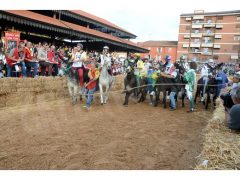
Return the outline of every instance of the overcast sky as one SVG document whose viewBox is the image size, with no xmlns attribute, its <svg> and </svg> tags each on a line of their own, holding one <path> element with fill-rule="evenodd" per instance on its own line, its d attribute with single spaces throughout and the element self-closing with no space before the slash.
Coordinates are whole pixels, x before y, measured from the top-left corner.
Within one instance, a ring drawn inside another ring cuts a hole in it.
<svg viewBox="0 0 240 180">
<path fill-rule="evenodd" d="M 138 36 L 135 41 L 158 40 L 177 40 L 178 38 L 179 18 L 181 13 L 193 13 L 194 10 L 205 10 L 205 12 L 214 11 L 236 10 L 240 10 L 240 0 L 143 0 L 73 0 L 41 0 L 35 1 L 25 0 L 4 0 L 4 4 L 1 3 L 1 8 L 6 9 L 76 9 L 80 9 L 106 19 L 119 26 Z M 14 6 L 10 3 L 13 1 Z M 20 3 L 16 6 L 16 2 Z"/>
</svg>

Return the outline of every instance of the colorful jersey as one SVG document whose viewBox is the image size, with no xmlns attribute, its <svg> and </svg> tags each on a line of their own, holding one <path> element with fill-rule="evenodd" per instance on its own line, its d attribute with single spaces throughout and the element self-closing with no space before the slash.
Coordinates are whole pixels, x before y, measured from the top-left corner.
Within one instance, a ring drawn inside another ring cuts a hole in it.
<svg viewBox="0 0 240 180">
<path fill-rule="evenodd" d="M 193 92 L 195 83 L 196 81 L 196 75 L 195 70 L 191 69 L 187 71 L 184 75 L 184 80 L 187 81 L 188 89 L 187 90 L 191 92 Z"/>
<path fill-rule="evenodd" d="M 170 74 L 171 70 L 171 69 L 173 65 L 172 63 L 168 63 L 165 68 L 165 72 L 166 74 Z"/>
<path fill-rule="evenodd" d="M 90 81 L 94 79 L 98 79 L 100 75 L 100 73 L 98 69 L 96 68 L 94 69 L 90 69 L 89 71 L 89 75 Z M 91 90 L 91 88 L 92 90 L 95 86 L 96 88 L 97 80 L 95 80 L 91 82 L 87 87 L 87 89 Z"/>
<path fill-rule="evenodd" d="M 33 58 L 33 53 L 29 48 L 25 47 L 24 50 L 25 59 L 26 58 L 32 60 Z"/>
</svg>

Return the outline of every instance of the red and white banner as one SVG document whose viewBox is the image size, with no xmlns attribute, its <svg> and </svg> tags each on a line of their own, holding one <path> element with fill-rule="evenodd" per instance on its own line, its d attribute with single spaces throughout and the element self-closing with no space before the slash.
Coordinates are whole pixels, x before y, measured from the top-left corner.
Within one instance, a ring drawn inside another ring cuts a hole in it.
<svg viewBox="0 0 240 180">
<path fill-rule="evenodd" d="M 14 48 L 18 47 L 20 40 L 20 32 L 5 32 L 5 44 L 6 52 L 8 53 Z"/>
</svg>

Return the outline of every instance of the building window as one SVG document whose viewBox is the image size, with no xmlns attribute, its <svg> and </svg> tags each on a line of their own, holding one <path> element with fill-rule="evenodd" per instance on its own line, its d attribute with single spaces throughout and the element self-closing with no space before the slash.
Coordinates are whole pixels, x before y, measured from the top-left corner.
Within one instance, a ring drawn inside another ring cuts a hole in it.
<svg viewBox="0 0 240 180">
<path fill-rule="evenodd" d="M 209 19 L 207 21 L 208 24 L 212 23 L 212 21 L 213 20 Z"/>
<path fill-rule="evenodd" d="M 240 41 L 240 35 L 235 35 L 234 37 L 234 41 Z"/>
<path fill-rule="evenodd" d="M 223 20 L 223 16 L 219 16 L 218 15 L 217 20 Z"/>
<path fill-rule="evenodd" d="M 240 46 L 238 45 L 233 45 L 232 48 L 232 50 L 239 50 Z"/>
<path fill-rule="evenodd" d="M 190 26 L 186 26 L 186 30 L 190 30 Z"/>
<path fill-rule="evenodd" d="M 172 49 L 173 48 L 168 48 L 168 53 L 171 53 Z"/>
<path fill-rule="evenodd" d="M 160 47 L 156 49 L 158 50 L 157 51 L 158 53 L 162 53 L 162 48 Z"/>
<path fill-rule="evenodd" d="M 236 28 L 240 28 L 240 24 L 236 24 Z"/>
<path fill-rule="evenodd" d="M 199 30 L 195 30 L 195 34 L 199 33 Z"/>
<path fill-rule="evenodd" d="M 218 60 L 219 58 L 219 56 L 218 55 L 214 55 L 213 58 L 213 59 Z"/>
<path fill-rule="evenodd" d="M 240 21 L 240 16 L 237 16 L 237 21 Z"/>
</svg>

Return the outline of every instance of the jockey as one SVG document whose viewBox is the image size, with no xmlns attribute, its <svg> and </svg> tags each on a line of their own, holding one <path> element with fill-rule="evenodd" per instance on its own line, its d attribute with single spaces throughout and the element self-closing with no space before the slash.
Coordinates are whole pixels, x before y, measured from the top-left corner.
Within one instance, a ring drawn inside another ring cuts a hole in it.
<svg viewBox="0 0 240 180">
<path fill-rule="evenodd" d="M 154 69 L 153 68 L 151 64 L 149 67 L 149 70 L 147 72 L 148 81 L 148 85 L 151 85 L 149 86 L 148 86 L 147 90 L 152 96 L 153 94 L 153 89 L 155 85 L 157 77 L 156 79 L 157 75 L 156 77 L 156 70 Z"/>
<path fill-rule="evenodd" d="M 144 68 L 144 64 L 141 58 L 140 59 L 140 54 L 136 53 L 135 55 L 137 63 L 137 67 L 135 69 L 135 73 L 137 81 L 137 86 L 138 88 L 141 84 L 140 82 L 142 77 L 147 75 L 147 73 Z"/>
<path fill-rule="evenodd" d="M 194 87 L 196 83 L 196 72 L 195 72 L 197 68 L 197 66 L 196 62 L 192 61 L 191 63 L 190 61 L 190 68 L 184 75 L 184 79 L 187 83 L 186 87 L 185 87 L 187 94 L 187 96 L 190 102 L 190 110 L 187 112 L 194 112 L 195 105 L 194 104 L 193 95 Z"/>
<path fill-rule="evenodd" d="M 101 67 L 102 67 L 105 61 L 106 61 L 108 69 L 109 74 L 112 75 L 111 64 L 112 66 L 111 62 L 112 64 L 112 57 L 111 57 L 109 52 L 109 48 L 108 46 L 104 46 L 103 48 L 103 52 L 100 56 L 100 61 Z"/>
<path fill-rule="evenodd" d="M 129 53 L 128 57 L 124 62 L 124 66 L 125 70 L 126 70 L 128 66 L 134 67 L 135 63 L 134 54 L 130 53 Z"/>
<path fill-rule="evenodd" d="M 218 98 L 220 94 L 222 89 L 223 89 L 227 86 L 229 81 L 228 82 L 228 78 L 225 72 L 221 70 L 219 70 L 217 74 L 217 77 L 216 78 L 218 86 L 217 87 L 217 96 Z"/>
<path fill-rule="evenodd" d="M 77 69 L 79 75 L 80 87 L 82 87 L 84 82 L 83 77 L 84 66 L 83 62 L 86 61 L 87 55 L 86 57 L 86 52 L 83 51 L 82 48 L 83 50 L 83 45 L 80 43 L 78 43 L 76 48 L 75 49 L 76 51 L 72 53 L 73 64 L 72 65 L 73 68 Z"/>
<path fill-rule="evenodd" d="M 165 71 L 163 71 L 167 74 L 170 74 L 170 70 L 173 65 L 171 61 L 171 56 L 168 56 L 168 54 L 165 58 L 165 65 L 164 63 Z"/>
<path fill-rule="evenodd" d="M 160 73 L 160 75 L 164 77 L 173 79 L 173 83 L 176 78 L 178 74 L 176 67 L 176 62 L 175 65 L 174 63 L 170 69 L 168 74 L 166 73 Z M 173 84 L 171 89 L 170 96 L 170 110 L 176 110 L 176 104 L 175 97 L 177 90 L 175 86 Z"/>
</svg>

